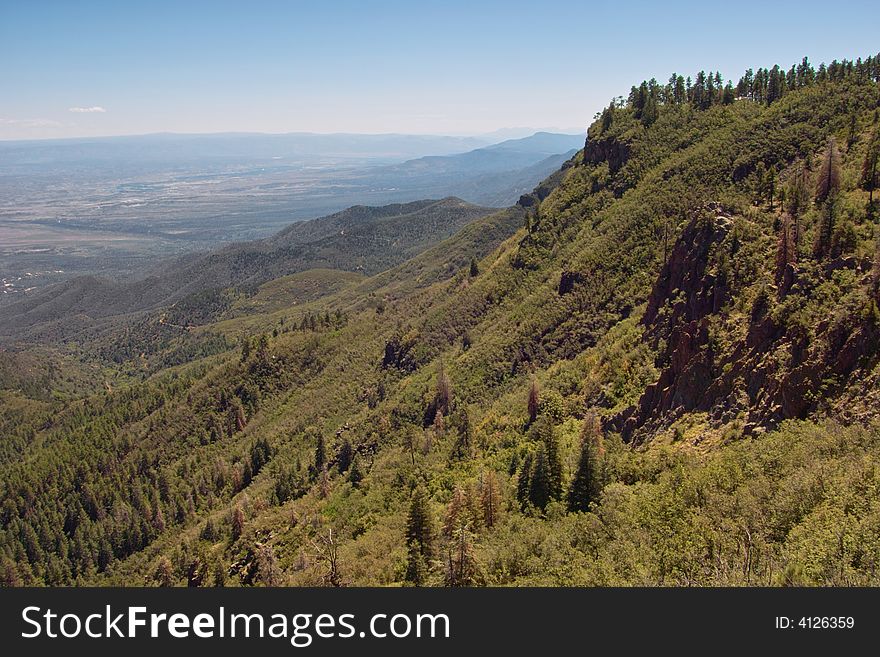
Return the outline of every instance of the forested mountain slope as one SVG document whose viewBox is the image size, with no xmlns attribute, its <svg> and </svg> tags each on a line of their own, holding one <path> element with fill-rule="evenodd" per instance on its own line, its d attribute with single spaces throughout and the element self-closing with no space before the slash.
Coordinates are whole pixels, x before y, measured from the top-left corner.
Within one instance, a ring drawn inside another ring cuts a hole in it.
<svg viewBox="0 0 880 657">
<path fill-rule="evenodd" d="M 782 585 L 877 584 L 880 422 L 877 417 L 880 329 L 876 188 L 880 138 L 880 58 L 749 71 L 735 87 L 714 74 L 645 83 L 605 110 L 590 127 L 585 148 L 514 208 L 478 219 L 442 243 L 381 274 L 353 282 L 328 295 L 286 306 L 275 295 L 265 309 L 193 327 L 193 335 L 216 335 L 235 347 L 154 372 L 141 382 L 71 401 L 42 400 L 9 390 L 0 406 L 3 576 L 6 583 L 195 585 Z M 523 227 L 497 247 L 491 241 L 513 219 Z"/>
</svg>

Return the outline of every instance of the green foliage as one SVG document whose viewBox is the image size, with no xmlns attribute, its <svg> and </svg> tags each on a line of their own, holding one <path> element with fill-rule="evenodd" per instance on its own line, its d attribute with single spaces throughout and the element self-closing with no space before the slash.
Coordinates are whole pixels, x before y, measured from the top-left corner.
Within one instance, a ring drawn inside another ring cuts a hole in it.
<svg viewBox="0 0 880 657">
<path fill-rule="evenodd" d="M 418 486 L 413 493 L 406 525 L 406 543 L 408 550 L 406 574 L 406 580 L 418 586 L 426 584 L 434 553 L 434 523 L 427 492 L 423 486 Z"/>
<path fill-rule="evenodd" d="M 869 219 L 869 189 L 862 173 L 871 143 L 871 118 L 880 98 L 875 58 L 813 69 L 806 60 L 789 71 L 776 67 L 747 73 L 736 87 L 712 72 L 636 86 L 628 102 L 614 101 L 590 127 L 587 147 L 516 207 L 478 218 L 441 244 L 404 261 L 370 260 L 376 267 L 395 266 L 368 278 L 320 271 L 277 278 L 247 292 L 229 288 L 193 295 L 173 308 L 70 342 L 0 359 L 0 577 L 7 584 L 209 584 L 686 585 L 877 584 L 874 565 L 880 557 L 874 535 L 879 428 L 876 424 L 877 339 L 876 227 Z M 708 234 L 703 272 L 661 295 L 655 321 L 645 317 L 685 228 L 692 225 Z M 729 393 L 711 404 L 677 407 L 681 369 L 705 357 L 707 384 L 731 378 Z M 791 410 L 781 405 L 769 421 L 755 410 L 777 384 L 811 403 L 796 419 L 777 424 Z M 624 443 L 621 434 L 640 407 L 668 393 L 671 404 L 642 427 L 639 444 Z M 435 530 L 434 503 L 447 508 L 443 533 Z M 767 373 L 768 386 L 745 383 L 752 370 Z M 818 241 L 823 246 L 815 259 L 805 252 Z"/>
</svg>

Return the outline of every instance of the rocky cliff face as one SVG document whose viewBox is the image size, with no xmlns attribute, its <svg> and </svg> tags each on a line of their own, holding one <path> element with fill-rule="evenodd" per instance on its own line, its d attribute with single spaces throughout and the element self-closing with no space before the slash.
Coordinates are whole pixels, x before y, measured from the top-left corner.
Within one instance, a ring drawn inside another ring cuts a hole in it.
<svg viewBox="0 0 880 657">
<path fill-rule="evenodd" d="M 657 363 L 662 371 L 657 382 L 647 387 L 638 403 L 609 420 L 609 428 L 621 431 L 625 439 L 639 442 L 688 411 L 705 411 L 716 426 L 739 419 L 746 433 L 765 430 L 788 418 L 803 418 L 820 410 L 845 415 L 853 406 L 835 408 L 834 397 L 851 392 L 856 379 L 869 377 L 880 356 L 880 330 L 875 312 L 824 319 L 810 331 L 798 326 L 787 328 L 774 318 L 772 288 L 760 291 L 741 330 L 722 347 L 712 338 L 713 320 L 726 317 L 732 293 L 719 258 L 729 247 L 733 220 L 718 204 L 710 204 L 687 226 L 673 248 L 653 288 L 643 317 L 644 337 L 657 352 Z M 870 289 L 870 273 L 860 271 L 861 265 L 853 259 L 830 263 L 825 269 L 852 268 L 866 291 Z M 794 267 L 785 293 L 798 293 L 798 269 Z"/>
<path fill-rule="evenodd" d="M 585 164 L 597 164 L 603 162 L 607 162 L 611 173 L 618 171 L 626 162 L 630 156 L 630 146 L 626 143 L 621 142 L 614 138 L 605 139 L 587 140 L 585 144 L 583 160 Z"/>
</svg>

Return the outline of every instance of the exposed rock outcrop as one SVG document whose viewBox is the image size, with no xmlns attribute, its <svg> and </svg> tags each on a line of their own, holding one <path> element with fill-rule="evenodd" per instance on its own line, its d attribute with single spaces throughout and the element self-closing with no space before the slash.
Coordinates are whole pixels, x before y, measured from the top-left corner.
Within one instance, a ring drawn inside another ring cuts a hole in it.
<svg viewBox="0 0 880 657">
<path fill-rule="evenodd" d="M 790 328 L 778 325 L 770 310 L 770 292 L 762 292 L 755 301 L 743 335 L 721 351 L 710 337 L 713 318 L 724 313 L 730 294 L 725 276 L 718 266 L 716 255 L 724 250 L 733 222 L 720 206 L 711 203 L 687 226 L 676 243 L 653 288 L 643 317 L 644 339 L 658 351 L 659 380 L 647 387 L 637 404 L 607 421 L 610 429 L 620 431 L 626 440 L 640 441 L 688 411 L 705 411 L 713 423 L 722 424 L 740 418 L 746 433 L 773 426 L 787 418 L 803 418 L 816 411 L 819 400 L 830 400 L 858 369 L 866 369 L 877 361 L 880 349 L 880 329 L 872 316 L 850 318 L 846 321 L 825 320 L 810 333 L 795 325 Z M 848 260 L 839 265 L 849 269 L 854 265 Z"/>
<path fill-rule="evenodd" d="M 612 174 L 617 171 L 626 163 L 630 155 L 630 148 L 628 144 L 621 142 L 614 138 L 607 139 L 587 140 L 585 144 L 583 159 L 585 164 L 596 164 L 606 161 Z"/>
</svg>

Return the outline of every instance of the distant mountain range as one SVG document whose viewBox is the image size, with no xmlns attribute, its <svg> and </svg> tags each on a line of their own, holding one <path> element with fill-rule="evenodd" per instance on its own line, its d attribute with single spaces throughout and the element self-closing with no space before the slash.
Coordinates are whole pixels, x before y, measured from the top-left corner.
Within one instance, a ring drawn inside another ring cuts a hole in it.
<svg viewBox="0 0 880 657">
<path fill-rule="evenodd" d="M 509 140 L 460 154 L 444 156 L 427 156 L 378 169 L 373 173 L 377 178 L 395 180 L 397 185 L 419 196 L 431 197 L 446 194 L 453 194 L 471 202 L 502 208 L 514 203 L 521 194 L 531 191 L 535 185 L 556 170 L 584 144 L 584 135 L 539 132 L 524 138 Z"/>
<path fill-rule="evenodd" d="M 63 166 L 70 163 L 136 161 L 143 163 L 185 164 L 205 160 L 257 161 L 262 160 L 309 160 L 317 158 L 398 161 L 430 154 L 446 155 L 491 145 L 492 140 L 476 137 L 387 134 L 332 134 L 298 133 L 277 134 L 249 133 L 185 134 L 160 133 L 146 135 L 50 140 L 0 141 L 0 173 L 16 166 Z"/>
<path fill-rule="evenodd" d="M 380 207 L 356 206 L 330 216 L 294 224 L 268 239 L 231 245 L 206 254 L 195 254 L 165 263 L 140 278 L 121 283 L 94 276 L 83 276 L 46 288 L 5 307 L 0 323 L 0 335 L 20 336 L 36 327 L 38 334 L 66 335 L 70 329 L 80 330 L 93 325 L 96 320 L 174 304 L 189 295 L 230 287 L 252 289 L 269 280 L 312 269 L 333 269 L 370 275 L 395 266 L 454 234 L 465 225 L 494 211 L 451 197 L 440 200 L 426 200 Z"/>
</svg>

